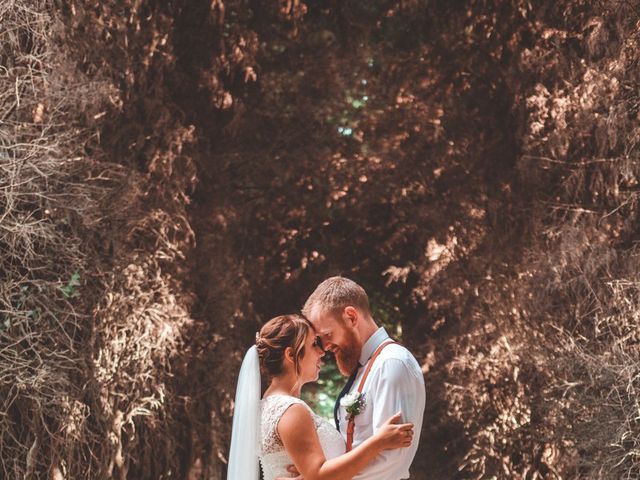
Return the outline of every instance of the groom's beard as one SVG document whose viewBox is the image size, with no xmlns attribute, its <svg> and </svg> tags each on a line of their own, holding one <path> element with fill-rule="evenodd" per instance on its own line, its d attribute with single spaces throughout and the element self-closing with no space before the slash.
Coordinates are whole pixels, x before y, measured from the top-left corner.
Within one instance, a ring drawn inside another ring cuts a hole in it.
<svg viewBox="0 0 640 480">
<path fill-rule="evenodd" d="M 350 376 L 356 368 L 358 366 L 361 348 L 358 344 L 358 340 L 355 334 L 352 330 L 347 329 L 345 335 L 345 346 L 340 346 L 338 351 L 335 353 L 336 363 L 341 374 L 345 376 Z"/>
</svg>

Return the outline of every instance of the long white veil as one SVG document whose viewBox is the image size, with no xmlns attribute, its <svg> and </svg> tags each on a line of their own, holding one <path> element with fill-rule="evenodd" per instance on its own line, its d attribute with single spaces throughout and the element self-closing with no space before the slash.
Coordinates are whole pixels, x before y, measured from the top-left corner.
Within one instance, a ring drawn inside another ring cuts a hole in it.
<svg viewBox="0 0 640 480">
<path fill-rule="evenodd" d="M 231 443 L 227 476 L 227 480 L 259 480 L 259 459 L 258 459 L 260 415 L 261 380 L 257 348 L 254 344 L 247 352 L 243 360 L 238 379 L 235 401 Z"/>
</svg>

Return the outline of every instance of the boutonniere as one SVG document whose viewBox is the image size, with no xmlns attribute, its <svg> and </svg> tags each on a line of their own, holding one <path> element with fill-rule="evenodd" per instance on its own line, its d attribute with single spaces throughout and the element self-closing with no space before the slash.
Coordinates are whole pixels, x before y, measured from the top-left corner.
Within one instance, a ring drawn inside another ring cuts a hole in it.
<svg viewBox="0 0 640 480">
<path fill-rule="evenodd" d="M 366 404 L 365 399 L 365 394 L 355 391 L 345 395 L 340 401 L 341 406 L 345 407 L 347 414 L 347 420 L 355 417 L 361 413 L 364 408 Z"/>
</svg>

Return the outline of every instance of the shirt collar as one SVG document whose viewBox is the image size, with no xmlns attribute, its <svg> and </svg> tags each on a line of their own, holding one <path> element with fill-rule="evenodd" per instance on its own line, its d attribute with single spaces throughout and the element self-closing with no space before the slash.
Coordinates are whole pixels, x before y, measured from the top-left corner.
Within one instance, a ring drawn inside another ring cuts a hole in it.
<svg viewBox="0 0 640 480">
<path fill-rule="evenodd" d="M 362 347 L 359 361 L 360 365 L 364 366 L 369 360 L 372 356 L 377 348 L 386 340 L 390 338 L 384 327 L 380 327 L 375 331 Z"/>
</svg>

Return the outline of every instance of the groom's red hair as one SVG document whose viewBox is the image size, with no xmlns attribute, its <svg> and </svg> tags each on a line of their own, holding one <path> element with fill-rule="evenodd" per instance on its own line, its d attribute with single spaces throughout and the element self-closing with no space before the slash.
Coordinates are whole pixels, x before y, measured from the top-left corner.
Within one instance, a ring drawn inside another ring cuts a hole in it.
<svg viewBox="0 0 640 480">
<path fill-rule="evenodd" d="M 317 307 L 319 310 L 316 314 L 320 313 L 334 315 L 338 320 L 342 320 L 342 314 L 345 308 L 349 306 L 355 307 L 367 316 L 371 315 L 369 300 L 365 290 L 358 284 L 352 280 L 341 276 L 335 276 L 327 279 L 320 283 L 315 290 L 309 297 L 305 303 L 302 312 L 307 318 L 312 318 L 312 313 Z"/>
</svg>

